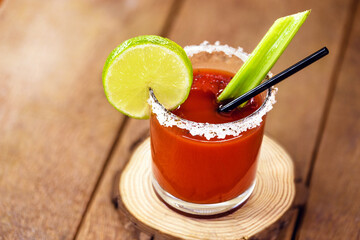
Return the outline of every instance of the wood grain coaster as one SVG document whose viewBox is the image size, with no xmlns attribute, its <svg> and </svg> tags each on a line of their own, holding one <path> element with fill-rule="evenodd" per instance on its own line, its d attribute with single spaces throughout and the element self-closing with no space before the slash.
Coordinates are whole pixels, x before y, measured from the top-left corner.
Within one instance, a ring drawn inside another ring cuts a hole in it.
<svg viewBox="0 0 360 240">
<path fill-rule="evenodd" d="M 264 137 L 259 160 L 255 189 L 246 204 L 236 211 L 224 216 L 215 218 L 198 218 L 186 216 L 174 211 L 165 205 L 156 195 L 151 184 L 151 163 L 150 138 L 146 139 L 134 152 L 127 165 L 121 173 L 119 184 L 119 190 L 120 196 L 118 199 L 119 208 L 140 230 L 161 238 L 176 239 L 246 239 L 263 230 L 280 218 L 291 205 L 295 195 L 294 172 L 292 160 L 282 147 L 265 135 Z"/>
</svg>

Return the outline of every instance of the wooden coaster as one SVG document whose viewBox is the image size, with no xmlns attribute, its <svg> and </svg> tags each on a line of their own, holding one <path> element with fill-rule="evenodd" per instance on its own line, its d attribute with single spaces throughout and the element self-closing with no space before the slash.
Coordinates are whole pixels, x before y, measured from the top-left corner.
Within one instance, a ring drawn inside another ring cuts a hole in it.
<svg viewBox="0 0 360 240">
<path fill-rule="evenodd" d="M 295 195 L 295 190 L 293 164 L 291 159 L 287 153 L 275 142 L 268 137 L 264 136 L 258 167 L 256 186 L 253 193 L 245 205 L 236 211 L 223 217 L 206 219 L 202 219 L 185 216 L 174 211 L 167 207 L 156 195 L 151 184 L 151 165 L 150 138 L 147 139 L 136 149 L 122 173 L 120 178 L 119 189 L 120 194 L 119 201 L 119 207 L 141 230 L 150 234 L 167 238 L 198 239 L 246 239 L 261 231 L 273 223 L 284 214 L 286 210 L 290 207 Z"/>
</svg>

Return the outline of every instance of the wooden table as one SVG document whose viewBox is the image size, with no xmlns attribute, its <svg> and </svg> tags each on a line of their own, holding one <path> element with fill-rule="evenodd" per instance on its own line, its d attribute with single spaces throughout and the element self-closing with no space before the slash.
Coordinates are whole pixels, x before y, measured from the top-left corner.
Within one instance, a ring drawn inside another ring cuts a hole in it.
<svg viewBox="0 0 360 240">
<path fill-rule="evenodd" d="M 198 44 L 205 40 L 242 47 L 250 53 L 276 18 L 311 8 L 312 13 L 272 71 L 276 73 L 323 46 L 329 47 L 330 55 L 279 85 L 278 102 L 268 118 L 266 132 L 285 147 L 294 160 L 296 171 L 297 196 L 292 208 L 276 223 L 252 239 L 360 239 L 360 55 L 360 6 L 357 0 L 299 1 L 274 0 L 264 1 L 256 0 L 230 1 L 202 0 L 190 1 L 160 0 L 91 0 L 54 1 L 6 0 L 0 3 L 0 239 L 148 239 L 152 237 L 140 232 L 115 210 L 111 202 L 111 193 L 115 174 L 126 162 L 135 145 L 148 134 L 148 122 L 126 118 L 115 110 L 106 100 L 102 88 L 101 73 L 104 62 L 111 50 L 124 40 L 138 35 L 155 34 L 168 37 L 182 45 Z"/>
</svg>

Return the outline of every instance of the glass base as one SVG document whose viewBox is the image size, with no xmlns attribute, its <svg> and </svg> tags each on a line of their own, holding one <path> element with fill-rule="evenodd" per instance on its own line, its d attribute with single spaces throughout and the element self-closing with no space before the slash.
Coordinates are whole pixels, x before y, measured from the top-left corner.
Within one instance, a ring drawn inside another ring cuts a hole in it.
<svg viewBox="0 0 360 240">
<path fill-rule="evenodd" d="M 154 177 L 152 177 L 152 183 L 155 190 L 159 197 L 166 203 L 172 207 L 182 212 L 194 215 L 207 216 L 215 215 L 227 212 L 239 206 L 247 200 L 250 196 L 254 189 L 256 181 L 244 192 L 239 196 L 227 201 L 219 203 L 209 204 L 200 204 L 187 202 L 177 198 L 167 192 L 162 188 Z"/>
</svg>

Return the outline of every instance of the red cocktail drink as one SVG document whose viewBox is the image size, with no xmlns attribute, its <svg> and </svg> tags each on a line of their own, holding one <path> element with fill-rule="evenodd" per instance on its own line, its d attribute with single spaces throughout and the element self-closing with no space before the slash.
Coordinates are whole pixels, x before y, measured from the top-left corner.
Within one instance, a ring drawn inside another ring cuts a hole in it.
<svg viewBox="0 0 360 240">
<path fill-rule="evenodd" d="M 153 182 L 154 188 L 163 199 L 172 206 L 189 213 L 205 215 L 215 214 L 229 210 L 244 202 L 250 196 L 255 184 L 256 168 L 263 136 L 265 120 L 265 114 L 268 110 L 264 109 L 269 103 L 270 90 L 253 98 L 243 107 L 228 113 L 219 113 L 217 109 L 219 105 L 216 101 L 216 97 L 232 78 L 233 74 L 225 71 L 204 69 L 194 69 L 194 81 L 188 98 L 179 108 L 170 112 L 164 109 L 156 100 L 156 96 L 152 95 L 152 112 L 150 124 Z"/>
<path fill-rule="evenodd" d="M 228 136 L 223 139 L 213 138 L 208 140 L 203 136 L 193 136 L 185 130 L 174 126 L 168 128 L 161 126 L 154 115 L 152 115 L 151 126 L 151 137 L 152 143 L 153 173 L 160 186 L 166 191 L 177 198 L 190 202 L 199 203 L 217 203 L 233 199 L 249 188 L 254 182 L 256 170 L 256 162 L 262 140 L 264 127 L 264 121 L 257 127 L 247 131 L 238 136 Z M 249 115 L 261 106 L 262 100 L 260 96 L 254 98 L 243 108 L 224 114 L 217 111 L 219 105 L 216 101 L 216 96 L 226 85 L 231 79 L 231 74 L 212 70 L 195 70 L 193 85 L 187 100 L 177 109 L 173 113 L 185 119 L 198 122 L 219 123 L 233 122 Z"/>
</svg>

